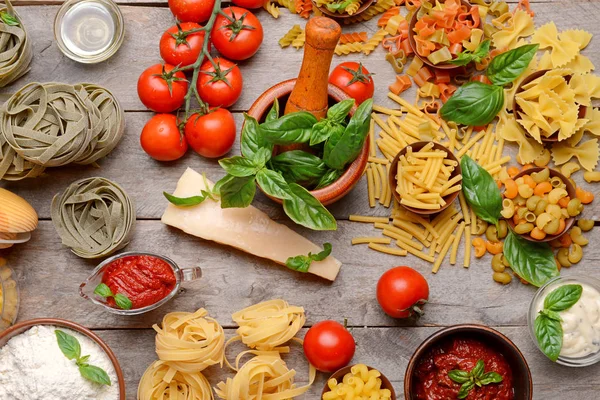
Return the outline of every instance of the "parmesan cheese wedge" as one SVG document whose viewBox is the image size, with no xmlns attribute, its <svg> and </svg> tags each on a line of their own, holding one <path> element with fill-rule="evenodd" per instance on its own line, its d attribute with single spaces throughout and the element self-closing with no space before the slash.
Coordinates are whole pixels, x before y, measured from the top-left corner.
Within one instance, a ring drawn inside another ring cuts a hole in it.
<svg viewBox="0 0 600 400">
<path fill-rule="evenodd" d="M 321 248 L 289 228 L 270 219 L 266 214 L 252 206 L 244 208 L 230 208 L 222 209 L 219 201 L 214 201 L 208 198 L 199 205 L 188 207 L 181 207 L 169 204 L 161 219 L 163 223 L 180 229 L 187 233 L 198 237 L 234 247 L 254 255 L 272 260 L 283 265 L 289 257 L 320 252 Z M 182 198 L 199 195 L 201 190 L 206 189 L 202 175 L 188 167 L 178 182 L 177 187 L 173 195 Z M 341 262 L 330 256 L 322 261 L 313 261 L 309 268 L 308 272 L 334 282 L 341 266 Z M 213 182 L 207 181 L 212 189 Z"/>
</svg>

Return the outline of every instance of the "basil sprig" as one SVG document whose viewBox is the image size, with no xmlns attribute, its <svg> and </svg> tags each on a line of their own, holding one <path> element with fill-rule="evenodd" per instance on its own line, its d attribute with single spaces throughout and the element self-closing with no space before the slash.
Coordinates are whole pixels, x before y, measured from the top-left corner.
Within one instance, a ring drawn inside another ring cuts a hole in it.
<svg viewBox="0 0 600 400">
<path fill-rule="evenodd" d="M 568 284 L 559 287 L 551 292 L 544 300 L 544 306 L 536 318 L 534 328 L 536 338 L 541 349 L 548 358 L 553 361 L 557 361 L 561 351 L 563 342 L 563 331 L 561 323 L 562 319 L 558 313 L 567 310 L 577 303 L 581 297 L 583 289 L 582 285 L 574 284 Z"/>
<path fill-rule="evenodd" d="M 75 337 L 60 330 L 55 330 L 58 345 L 62 353 L 70 360 L 75 360 L 81 375 L 86 379 L 102 385 L 111 385 L 111 380 L 107 373 L 102 368 L 88 364 L 90 356 L 88 355 L 81 357 L 81 347 L 79 341 Z"/>
<path fill-rule="evenodd" d="M 461 159 L 461 165 L 463 180 L 462 184 L 463 188 L 463 192 L 468 203 L 478 217 L 483 220 L 496 225 L 501 216 L 502 204 L 502 197 L 499 188 L 491 175 L 482 167 L 465 154 Z"/>
<path fill-rule="evenodd" d="M 94 293 L 99 296 L 104 298 L 108 298 L 112 297 L 119 308 L 125 310 L 130 310 L 133 306 L 132 301 L 125 295 L 118 293 L 114 295 L 112 291 L 106 284 L 102 283 L 95 288 Z"/>
<path fill-rule="evenodd" d="M 317 156 L 302 150 L 291 150 L 277 155 L 271 159 L 271 164 L 274 169 L 282 174 L 286 181 L 295 183 L 311 185 L 320 181 L 323 176 L 327 171 L 327 167 L 321 158 Z"/>
<path fill-rule="evenodd" d="M 448 377 L 453 381 L 462 385 L 458 394 L 458 399 L 465 399 L 469 394 L 469 392 L 475 388 L 475 386 L 481 387 L 493 383 L 499 383 L 503 381 L 503 377 L 496 372 L 491 371 L 484 374 L 485 368 L 484 360 L 478 360 L 475 366 L 471 371 L 457 370 L 452 370 L 448 372 Z"/>
<path fill-rule="evenodd" d="M 458 66 L 464 66 L 469 64 L 472 62 L 481 62 L 483 58 L 487 57 L 489 53 L 491 41 L 487 39 L 482 42 L 476 47 L 475 51 L 466 50 L 458 53 L 456 57 L 448 62 Z"/>
<path fill-rule="evenodd" d="M 531 242 L 509 231 L 503 245 L 504 255 L 512 269 L 517 275 L 533 285 L 537 287 L 541 286 L 551 279 L 559 275 L 559 273 L 551 246 L 547 243 Z"/>
<path fill-rule="evenodd" d="M 169 202 L 175 205 L 185 207 L 197 205 L 209 198 L 214 201 L 217 201 L 218 193 L 213 189 L 212 191 L 209 187 L 208 182 L 204 173 L 202 175 L 204 181 L 204 185 L 205 189 L 201 190 L 201 195 L 197 196 L 193 196 L 185 198 L 174 196 L 164 191 L 163 194 Z"/>
<path fill-rule="evenodd" d="M 308 272 L 310 266 L 313 261 L 321 261 L 328 257 L 331 253 L 332 249 L 332 245 L 329 243 L 324 243 L 322 251 L 316 254 L 308 253 L 308 255 L 300 255 L 293 257 L 289 257 L 286 261 L 286 266 L 294 270 L 305 273 Z"/>
<path fill-rule="evenodd" d="M 18 19 L 13 15 L 8 12 L 0 12 L 0 18 L 4 24 L 8 25 L 9 26 L 17 26 L 20 24 Z"/>
</svg>

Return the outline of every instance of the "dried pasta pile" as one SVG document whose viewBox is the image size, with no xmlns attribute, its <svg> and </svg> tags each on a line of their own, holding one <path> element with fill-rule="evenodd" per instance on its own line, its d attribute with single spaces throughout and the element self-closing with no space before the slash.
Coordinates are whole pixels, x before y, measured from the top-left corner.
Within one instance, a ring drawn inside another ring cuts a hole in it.
<svg viewBox="0 0 600 400">
<path fill-rule="evenodd" d="M 19 16 L 13 7 L 9 0 L 6 0 L 6 7 L 0 9 L 0 13 L 4 14 L 6 19 L 14 19 L 13 23 L 9 24 L 0 19 L 0 87 L 6 86 L 26 74 L 29 70 L 29 66 L 33 57 L 33 51 L 31 42 Z"/>
</svg>

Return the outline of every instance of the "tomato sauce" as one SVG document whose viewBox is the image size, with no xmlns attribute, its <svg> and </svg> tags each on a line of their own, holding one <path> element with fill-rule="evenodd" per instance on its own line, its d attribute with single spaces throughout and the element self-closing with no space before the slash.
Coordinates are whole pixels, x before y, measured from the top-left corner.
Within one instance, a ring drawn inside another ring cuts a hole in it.
<svg viewBox="0 0 600 400">
<path fill-rule="evenodd" d="M 108 286 L 114 294 L 120 293 L 128 297 L 132 302 L 134 309 L 145 307 L 154 304 L 169 295 L 175 287 L 176 283 L 176 278 L 173 270 L 169 264 L 161 259 L 151 256 L 142 255 L 138 256 L 128 256 L 115 260 L 107 265 L 102 277 L 102 282 Z M 112 307 L 117 307 L 113 298 L 108 298 L 108 304 Z"/>
<path fill-rule="evenodd" d="M 485 372 L 495 371 L 504 378 L 501 383 L 493 383 L 472 389 L 466 398 L 468 400 L 511 400 L 515 397 L 512 382 L 512 372 L 503 355 L 484 343 L 470 338 L 456 338 L 448 341 L 428 352 L 420 361 L 415 372 L 415 386 L 413 387 L 415 398 L 419 400 L 448 400 L 457 399 L 461 385 L 451 380 L 448 376 L 449 371 L 457 369 L 470 372 L 475 366 L 478 360 L 483 360 L 485 365 Z"/>
</svg>

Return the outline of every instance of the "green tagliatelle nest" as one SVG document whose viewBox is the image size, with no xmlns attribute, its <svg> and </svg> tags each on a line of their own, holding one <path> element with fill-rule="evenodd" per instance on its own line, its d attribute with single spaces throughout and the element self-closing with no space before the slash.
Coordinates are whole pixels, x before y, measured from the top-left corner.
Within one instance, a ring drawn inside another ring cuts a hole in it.
<svg viewBox="0 0 600 400">
<path fill-rule="evenodd" d="M 51 208 L 51 218 L 57 232 L 60 236 L 63 244 L 71 248 L 76 255 L 83 258 L 94 258 L 105 257 L 126 246 L 129 242 L 136 217 L 135 207 L 132 201 L 123 189 L 117 184 L 107 179 L 99 177 L 93 177 L 77 181 L 70 185 L 65 192 L 54 197 Z"/>
<path fill-rule="evenodd" d="M 5 104 L 0 117 L 0 179 L 17 180 L 40 175 L 46 167 L 64 166 L 71 163 L 82 164 L 90 164 L 105 156 L 116 147 L 124 132 L 124 113 L 116 99 L 107 89 L 91 84 L 81 84 L 73 85 L 58 83 L 30 83 L 13 95 Z"/>
<path fill-rule="evenodd" d="M 20 18 L 10 3 L 6 1 L 7 7 L 0 9 L 0 13 L 8 16 L 6 20 L 11 22 L 7 24 L 4 17 L 0 22 L 0 87 L 4 87 L 24 75 L 29 71 L 29 66 L 33 55 L 31 42 L 23 25 Z"/>
</svg>

